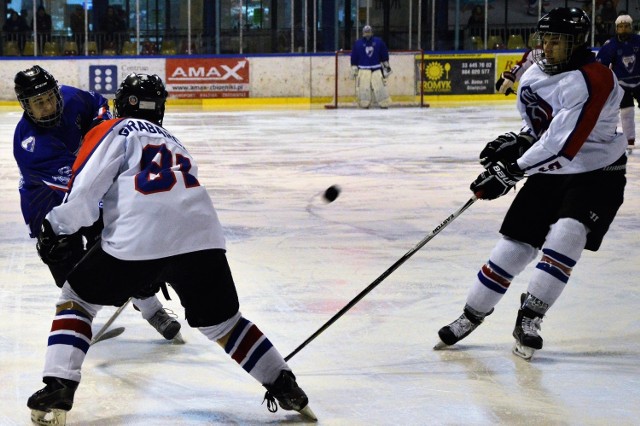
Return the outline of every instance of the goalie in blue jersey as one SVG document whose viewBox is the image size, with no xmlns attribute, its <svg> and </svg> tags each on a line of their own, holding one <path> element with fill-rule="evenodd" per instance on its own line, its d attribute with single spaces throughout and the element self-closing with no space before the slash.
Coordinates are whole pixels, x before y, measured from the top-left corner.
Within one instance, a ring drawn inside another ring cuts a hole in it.
<svg viewBox="0 0 640 426">
<path fill-rule="evenodd" d="M 381 108 L 385 109 L 390 106 L 391 100 L 386 87 L 386 79 L 392 72 L 389 62 L 389 55 L 387 47 L 382 38 L 374 37 L 372 27 L 366 24 L 363 29 L 363 37 L 355 42 L 351 54 L 351 62 L 352 78 L 356 80 L 356 94 L 358 106 L 362 108 L 368 108 L 376 102 Z"/>
</svg>

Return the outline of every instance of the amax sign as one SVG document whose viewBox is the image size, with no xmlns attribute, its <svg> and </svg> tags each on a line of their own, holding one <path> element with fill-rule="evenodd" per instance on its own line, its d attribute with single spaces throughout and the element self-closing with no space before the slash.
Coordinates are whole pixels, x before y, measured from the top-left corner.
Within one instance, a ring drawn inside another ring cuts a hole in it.
<svg viewBox="0 0 640 426">
<path fill-rule="evenodd" d="M 226 58 L 214 59 L 202 58 L 182 59 L 166 59 L 166 87 L 172 97 L 183 98 L 243 98 L 249 96 L 249 61 L 245 58 Z"/>
</svg>

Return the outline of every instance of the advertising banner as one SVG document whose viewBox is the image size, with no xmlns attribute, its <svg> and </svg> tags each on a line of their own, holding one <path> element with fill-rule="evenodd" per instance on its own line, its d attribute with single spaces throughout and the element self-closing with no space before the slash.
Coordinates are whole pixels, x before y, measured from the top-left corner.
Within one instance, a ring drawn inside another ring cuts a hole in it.
<svg viewBox="0 0 640 426">
<path fill-rule="evenodd" d="M 495 54 L 448 54 L 446 55 L 425 55 L 424 74 L 424 95 L 455 95 L 478 94 L 495 94 Z"/>
<path fill-rule="evenodd" d="M 166 86 L 172 97 L 181 98 L 244 98 L 249 97 L 249 61 L 245 58 L 197 58 L 189 59 L 166 59 Z"/>
</svg>

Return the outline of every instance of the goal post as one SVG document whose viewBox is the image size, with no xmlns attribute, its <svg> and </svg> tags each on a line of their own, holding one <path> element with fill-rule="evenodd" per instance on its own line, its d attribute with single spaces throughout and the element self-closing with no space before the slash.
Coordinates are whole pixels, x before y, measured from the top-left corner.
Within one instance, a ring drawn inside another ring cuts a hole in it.
<svg viewBox="0 0 640 426">
<path fill-rule="evenodd" d="M 392 102 L 390 107 L 428 107 L 424 99 L 424 65 L 425 59 L 423 50 L 395 50 L 389 52 L 389 63 L 393 73 L 386 80 L 386 86 Z M 334 83 L 332 101 L 324 106 L 328 109 L 347 108 L 357 107 L 356 94 L 356 80 L 351 77 L 351 50 L 340 50 L 335 52 L 335 60 L 333 73 Z"/>
</svg>

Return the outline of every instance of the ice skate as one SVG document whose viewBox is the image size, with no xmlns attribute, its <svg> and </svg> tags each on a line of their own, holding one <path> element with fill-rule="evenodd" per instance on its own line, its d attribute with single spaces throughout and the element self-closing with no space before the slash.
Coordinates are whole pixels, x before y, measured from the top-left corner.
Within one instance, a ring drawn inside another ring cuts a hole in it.
<svg viewBox="0 0 640 426">
<path fill-rule="evenodd" d="M 31 410 L 31 419 L 34 424 L 41 425 L 66 425 L 66 413 L 72 408 L 75 390 L 77 389 L 79 383 L 74 381 L 55 377 L 46 377 L 42 379 L 46 386 L 32 395 L 28 400 L 27 405 Z"/>
<path fill-rule="evenodd" d="M 147 321 L 167 340 L 171 340 L 175 343 L 185 343 L 180 333 L 181 325 L 176 319 L 169 315 L 169 314 L 165 308 L 161 308 Z"/>
<path fill-rule="evenodd" d="M 293 410 L 298 412 L 312 420 L 317 421 L 317 417 L 308 405 L 308 398 L 304 391 L 300 388 L 296 382 L 295 375 L 291 372 L 283 369 L 276 381 L 272 384 L 263 386 L 267 389 L 264 399 L 267 403 L 267 407 L 270 411 L 275 413 L 277 409 L 276 399 L 282 409 L 287 410 Z"/>
<path fill-rule="evenodd" d="M 434 347 L 435 350 L 439 350 L 445 348 L 454 344 L 466 337 L 480 325 L 484 320 L 484 318 L 492 313 L 493 309 L 486 314 L 483 314 L 473 310 L 467 306 L 465 306 L 463 314 L 457 319 L 448 325 L 441 328 L 438 332 L 440 340 Z"/>
<path fill-rule="evenodd" d="M 523 307 L 519 309 L 513 334 L 515 342 L 512 353 L 526 360 L 530 360 L 535 352 L 543 347 L 543 338 L 537 333 L 541 328 L 542 316 L 527 307 Z M 526 296 L 522 294 L 521 299 L 523 302 Z"/>
</svg>

